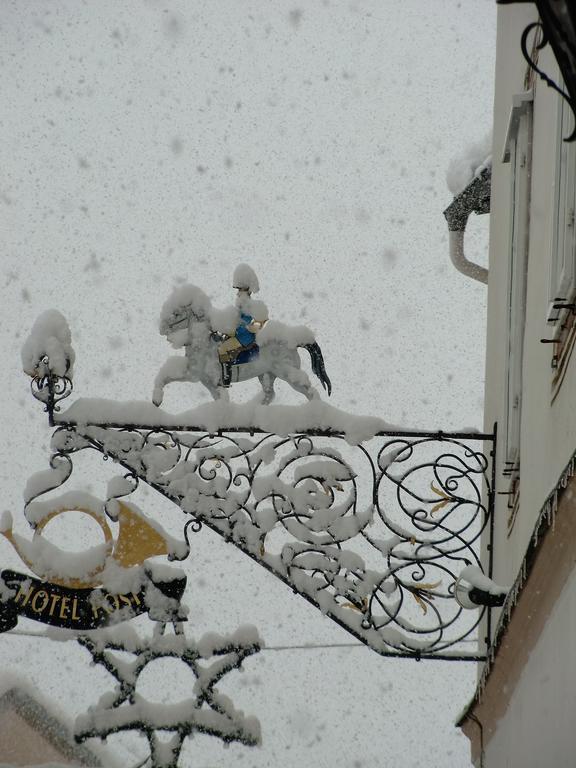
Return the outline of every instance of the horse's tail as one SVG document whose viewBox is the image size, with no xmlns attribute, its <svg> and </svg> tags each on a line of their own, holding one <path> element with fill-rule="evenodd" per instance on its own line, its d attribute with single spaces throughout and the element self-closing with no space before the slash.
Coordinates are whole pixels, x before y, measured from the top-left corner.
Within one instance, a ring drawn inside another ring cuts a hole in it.
<svg viewBox="0 0 576 768">
<path fill-rule="evenodd" d="M 322 385 L 330 396 L 332 388 L 331 382 L 326 372 L 323 357 L 320 346 L 315 342 L 303 345 L 305 349 L 309 352 L 311 359 L 312 372 L 318 377 Z"/>
</svg>

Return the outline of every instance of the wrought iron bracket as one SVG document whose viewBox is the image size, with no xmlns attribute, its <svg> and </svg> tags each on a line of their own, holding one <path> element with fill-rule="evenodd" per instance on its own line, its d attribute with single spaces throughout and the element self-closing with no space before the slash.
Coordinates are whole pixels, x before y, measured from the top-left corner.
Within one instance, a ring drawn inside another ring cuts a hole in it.
<svg viewBox="0 0 576 768">
<path fill-rule="evenodd" d="M 223 427 L 214 432 L 195 424 L 105 423 L 92 417 L 78 421 L 59 411 L 59 402 L 72 392 L 71 380 L 53 373 L 47 359 L 32 382 L 32 394 L 44 403 L 54 431 L 49 471 L 42 473 L 45 493 L 67 483 L 73 470 L 73 455 L 92 448 L 124 469 L 124 481 L 108 486 L 115 489 L 103 507 L 113 517 L 113 500 L 130 496 L 143 481 L 176 505 L 187 516 L 183 537 L 205 525 L 234 545 L 343 628 L 379 654 L 399 658 L 480 661 L 487 659 L 488 639 L 483 652 L 470 649 L 480 636 L 491 637 L 491 605 L 468 610 L 453 597 L 460 573 L 470 564 L 491 577 L 492 566 L 496 433 L 457 432 L 381 431 L 362 444 L 350 444 L 343 433 L 330 429 L 311 429 L 287 435 L 273 434 L 251 426 Z"/>
<path fill-rule="evenodd" d="M 494 488 L 495 434 L 383 431 L 365 444 L 351 446 L 339 432 L 316 430 L 281 437 L 248 426 L 211 432 L 189 425 L 170 427 L 129 424 L 80 424 L 67 421 L 65 413 L 57 418 L 52 441 L 52 467 L 64 459 L 72 465 L 72 454 L 91 447 L 124 468 L 130 481 L 124 494 L 132 493 L 142 480 L 178 506 L 196 531 L 204 524 L 229 541 L 347 631 L 381 655 L 401 658 L 482 661 L 487 655 L 470 649 L 484 621 L 490 628 L 490 606 L 464 611 L 454 598 L 455 583 L 464 566 L 471 564 L 482 569 L 482 551 L 488 555 L 487 576 L 491 576 Z"/>
</svg>

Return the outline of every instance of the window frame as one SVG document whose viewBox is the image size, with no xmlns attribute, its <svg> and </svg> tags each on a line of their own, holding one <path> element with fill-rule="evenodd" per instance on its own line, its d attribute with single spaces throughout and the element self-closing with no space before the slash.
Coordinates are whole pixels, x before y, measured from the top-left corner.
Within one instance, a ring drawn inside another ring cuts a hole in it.
<svg viewBox="0 0 576 768">
<path fill-rule="evenodd" d="M 526 312 L 526 296 L 529 240 L 532 133 L 532 118 L 533 90 L 514 95 L 502 160 L 506 164 L 510 164 L 510 220 L 508 248 L 507 301 L 507 327 L 506 414 L 504 441 L 504 451 L 505 473 L 511 476 L 511 488 L 517 488 L 518 484 L 515 479 L 520 469 L 520 437 L 521 427 L 524 331 Z"/>
<path fill-rule="evenodd" d="M 558 102 L 555 139 L 555 168 L 551 244 L 551 258 L 549 270 L 548 303 L 546 319 L 549 324 L 555 326 L 556 334 L 560 336 L 566 311 L 556 307 L 558 303 L 572 303 L 576 293 L 576 146 L 563 140 L 572 130 L 573 117 L 569 106 L 562 97 L 558 97 Z"/>
<path fill-rule="evenodd" d="M 510 165 L 509 190 L 509 224 L 507 257 L 507 335 L 505 401 L 505 421 L 503 433 L 503 476 L 509 479 L 507 505 L 509 512 L 507 522 L 507 534 L 511 534 L 519 507 L 523 370 L 529 240 L 532 151 L 532 129 L 533 89 L 513 96 L 512 104 L 502 158 L 502 163 Z"/>
</svg>

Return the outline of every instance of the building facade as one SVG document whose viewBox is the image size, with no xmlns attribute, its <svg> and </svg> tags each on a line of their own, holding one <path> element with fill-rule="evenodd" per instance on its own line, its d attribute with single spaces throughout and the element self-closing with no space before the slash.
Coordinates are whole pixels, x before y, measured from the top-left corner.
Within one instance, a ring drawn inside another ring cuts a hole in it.
<svg viewBox="0 0 576 768">
<path fill-rule="evenodd" d="M 545 7 L 564 7 L 563 1 L 542 2 L 503 2 L 498 5 L 488 284 L 485 421 L 486 430 L 498 425 L 493 574 L 496 583 L 511 586 L 504 607 L 494 614 L 490 659 L 481 671 L 475 697 L 458 723 L 470 740 L 473 764 L 484 768 L 573 767 L 576 763 L 576 470 L 576 355 L 573 350 L 576 331 L 576 142 L 565 141 L 575 126 L 570 104 L 529 66 L 520 48 L 524 32 L 526 53 L 564 91 L 567 72 L 549 44 L 541 46 L 544 27 L 535 23 L 546 20 Z M 564 33 L 572 34 L 574 30 L 571 10 L 566 12 Z"/>
<path fill-rule="evenodd" d="M 19 766 L 44 766 L 51 765 L 101 768 L 103 764 L 97 756 L 84 745 L 76 744 L 68 726 L 52 713 L 45 704 L 21 688 L 16 685 L 5 689 L 0 695 L 0 768 L 15 768 Z"/>
</svg>

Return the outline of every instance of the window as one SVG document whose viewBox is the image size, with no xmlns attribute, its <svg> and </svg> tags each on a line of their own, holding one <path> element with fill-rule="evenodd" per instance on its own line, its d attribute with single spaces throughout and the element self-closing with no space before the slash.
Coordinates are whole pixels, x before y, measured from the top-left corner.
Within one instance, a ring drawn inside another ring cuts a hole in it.
<svg viewBox="0 0 576 768">
<path fill-rule="evenodd" d="M 560 326 L 564 313 L 554 305 L 568 303 L 574 298 L 576 272 L 575 268 L 576 254 L 575 216 L 576 206 L 576 147 L 574 143 L 567 143 L 562 138 L 571 134 L 573 119 L 570 108 L 563 98 L 559 98 L 558 115 L 556 133 L 556 161 L 552 246 L 552 257 L 550 266 L 548 322 Z"/>
<path fill-rule="evenodd" d="M 520 439 L 522 396 L 522 373 L 524 330 L 525 325 L 529 219 L 532 110 L 532 91 L 514 96 L 504 153 L 503 162 L 510 164 L 510 216 L 508 272 L 508 344 L 504 464 L 504 473 L 510 478 L 509 499 L 510 516 L 509 530 L 513 524 L 518 504 L 518 483 L 520 468 Z"/>
<path fill-rule="evenodd" d="M 563 98 L 559 98 L 555 141 L 556 145 L 556 153 L 554 193 L 554 205 L 552 219 L 552 254 L 550 264 L 547 321 L 553 328 L 552 338 L 546 341 L 552 341 L 552 351 L 551 364 L 553 370 L 552 385 L 552 399 L 553 401 L 561 386 L 576 338 L 576 226 L 575 222 L 576 206 L 576 145 L 562 140 L 572 132 L 574 119 L 569 106 Z"/>
</svg>

